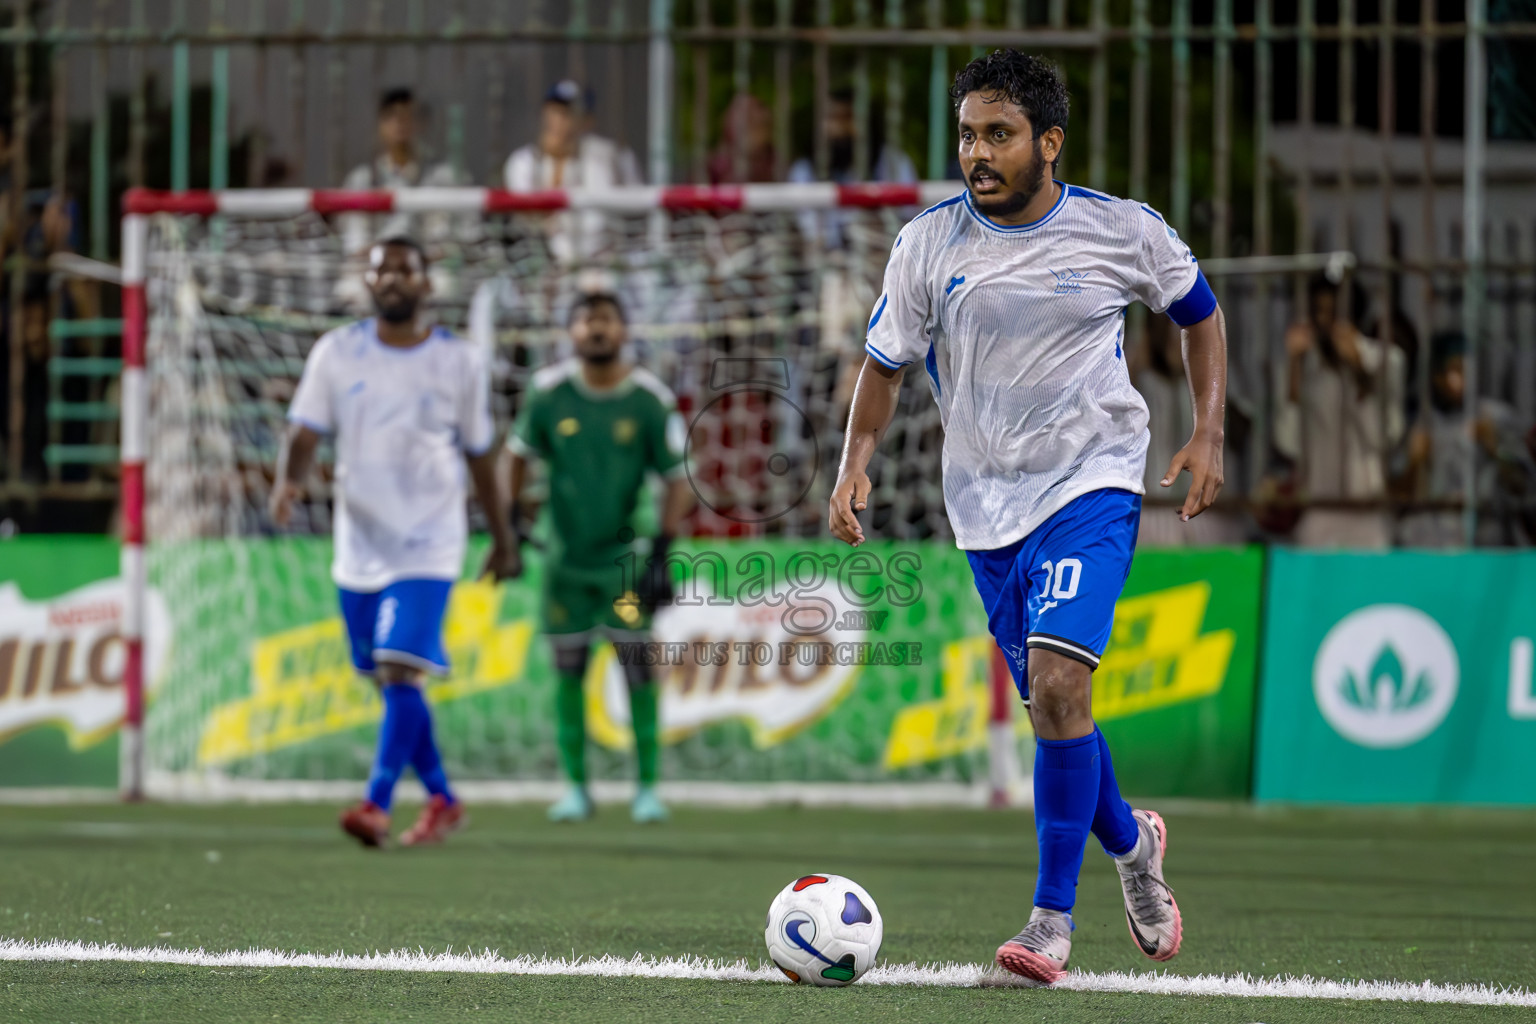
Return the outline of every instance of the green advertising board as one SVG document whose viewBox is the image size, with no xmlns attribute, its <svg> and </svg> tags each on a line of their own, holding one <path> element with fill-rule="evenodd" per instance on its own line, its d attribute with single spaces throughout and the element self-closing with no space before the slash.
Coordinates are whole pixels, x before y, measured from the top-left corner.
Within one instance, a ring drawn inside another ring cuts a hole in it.
<svg viewBox="0 0 1536 1024">
<path fill-rule="evenodd" d="M 118 580 L 120 547 L 114 538 L 98 536 L 15 537 L 0 542 L 0 787 L 21 786 L 116 787 L 117 778 L 117 729 L 122 713 L 121 646 L 116 640 L 122 593 Z"/>
<path fill-rule="evenodd" d="M 1536 553 L 1432 553 L 1332 554 L 1275 550 L 1269 567 L 1255 787 L 1259 800 L 1536 804 L 1536 698 L 1532 678 L 1532 637 L 1536 635 Z"/>
<path fill-rule="evenodd" d="M 1244 798 L 1249 791 L 1264 549 L 1256 547 L 1224 549 L 1143 549 L 1136 554 L 1123 597 L 1117 605 L 1112 637 L 1093 679 L 1093 712 L 1110 744 L 1120 785 L 1128 794 Z"/>
<path fill-rule="evenodd" d="M 946 544 L 868 543 L 856 551 L 826 541 L 698 541 L 680 548 L 692 561 L 677 604 L 657 616 L 666 776 L 671 779 L 756 782 L 967 781 L 984 777 L 993 649 L 965 555 Z M 356 779 L 367 774 L 380 707 L 372 687 L 351 671 L 329 574 L 330 543 L 320 538 L 253 538 L 164 544 L 151 548 L 146 619 L 146 748 L 151 778 Z M 1128 792 L 1147 795 L 1238 796 L 1247 791 L 1262 554 L 1256 550 L 1144 551 L 1138 554 L 1095 685 L 1095 702 Z M 115 546 L 101 540 L 29 540 L 45 555 L 2 563 L 46 621 L 95 628 L 49 664 L 63 665 L 57 705 L 29 705 L 43 689 L 19 640 L 13 687 L 0 700 L 0 786 L 111 782 L 122 693 L 111 690 L 116 618 Z M 536 632 L 541 566 L 530 549 L 526 577 L 500 587 L 467 579 L 455 587 L 444 629 L 453 673 L 428 687 L 449 769 L 464 778 L 551 779 L 556 775 L 552 714 L 555 680 L 546 646 Z M 585 687 L 595 775 L 621 778 L 630 772 L 627 691 L 616 651 L 604 645 L 592 660 Z M 94 553 L 95 583 L 60 574 L 53 566 Z M 57 735 L 43 757 L 9 758 L 49 734 Z M 0 615 L 0 669 L 12 627 Z M 1020 713 L 1016 733 L 1027 746 L 1029 727 Z"/>
</svg>

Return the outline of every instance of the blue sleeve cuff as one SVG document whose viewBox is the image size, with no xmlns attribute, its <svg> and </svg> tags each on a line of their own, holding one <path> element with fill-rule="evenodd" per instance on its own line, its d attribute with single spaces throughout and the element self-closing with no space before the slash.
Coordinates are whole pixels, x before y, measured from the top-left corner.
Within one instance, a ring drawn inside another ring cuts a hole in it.
<svg viewBox="0 0 1536 1024">
<path fill-rule="evenodd" d="M 1197 268 L 1197 277 L 1185 295 L 1176 301 L 1168 308 L 1167 315 L 1177 324 L 1183 327 L 1191 326 L 1200 322 L 1210 316 L 1217 306 L 1217 301 L 1202 271 Z"/>
<path fill-rule="evenodd" d="M 893 360 L 880 351 L 872 344 L 867 342 L 865 347 L 868 354 L 874 358 L 883 365 L 892 369 L 898 369 L 908 364 Z"/>
</svg>

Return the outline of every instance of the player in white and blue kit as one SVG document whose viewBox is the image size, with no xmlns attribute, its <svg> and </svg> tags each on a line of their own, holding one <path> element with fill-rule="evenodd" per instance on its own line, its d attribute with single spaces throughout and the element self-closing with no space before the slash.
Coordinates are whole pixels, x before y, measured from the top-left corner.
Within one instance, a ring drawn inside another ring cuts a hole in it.
<svg viewBox="0 0 1536 1024">
<path fill-rule="evenodd" d="M 1167 468 L 1163 487 L 1188 469 L 1193 483 L 1178 513 L 1185 522 L 1211 505 L 1222 483 L 1226 329 L 1214 297 L 1187 246 L 1151 207 L 1053 180 L 1068 118 L 1068 95 L 1056 69 L 1046 61 L 1007 50 L 976 59 L 960 72 L 951 91 L 959 119 L 959 155 L 968 190 L 925 211 L 900 231 L 868 329 L 865 361 L 857 388 L 830 514 L 833 534 L 854 545 L 865 539 L 856 515 L 868 502 L 867 462 L 893 417 L 905 366 L 920 366 L 938 403 L 944 428 L 943 481 L 946 507 L 959 547 L 967 551 L 993 634 L 1003 649 L 1036 731 L 1035 814 L 1041 864 L 1029 923 L 995 955 L 1006 969 L 1048 983 L 1062 978 L 1070 952 L 1076 884 L 1090 830 L 1117 861 L 1131 934 L 1145 955 L 1161 962 L 1177 953 L 1183 932 L 1179 911 L 1162 873 L 1167 829 L 1156 812 L 1133 810 L 1119 795 L 1108 748 L 1091 715 L 1091 675 L 1110 635 L 1114 608 L 1129 571 L 1141 511 L 1142 479 L 1149 439 L 1147 408 L 1128 377 L 1123 348 L 1125 309 L 1136 300 L 1181 324 L 1194 410 L 1195 434 Z"/>
<path fill-rule="evenodd" d="M 353 665 L 379 686 L 385 710 L 365 799 L 342 814 L 341 827 L 367 846 L 382 846 L 389 836 L 392 792 L 406 764 L 410 764 L 431 796 L 418 821 L 400 837 L 404 845 L 437 842 L 460 823 L 463 813 L 449 786 L 437 748 L 423 686 L 427 675 L 447 673 L 441 630 L 451 588 L 463 568 L 467 544 L 466 461 L 492 531 L 493 545 L 484 570 L 499 580 L 511 576 L 516 553 L 494 473 L 499 450 L 490 411 L 487 361 L 470 343 L 429 322 L 424 303 L 430 291 L 425 254 L 415 241 L 397 236 L 372 247 L 365 277 L 379 316 L 343 326 L 324 335 L 311 350 L 289 411 L 290 426 L 279 461 L 269 510 L 276 525 L 286 526 L 322 435 L 332 436 L 335 449 L 333 578 L 337 587 Z"/>
</svg>

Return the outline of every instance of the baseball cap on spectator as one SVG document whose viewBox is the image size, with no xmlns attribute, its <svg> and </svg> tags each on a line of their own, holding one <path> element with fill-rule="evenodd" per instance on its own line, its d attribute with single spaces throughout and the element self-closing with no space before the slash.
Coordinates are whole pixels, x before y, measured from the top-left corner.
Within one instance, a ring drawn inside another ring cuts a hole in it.
<svg viewBox="0 0 1536 1024">
<path fill-rule="evenodd" d="M 553 83 L 546 92 L 545 101 L 564 104 L 579 113 L 589 111 L 595 106 L 593 92 L 589 89 L 584 89 L 576 80 L 564 79 Z"/>
</svg>

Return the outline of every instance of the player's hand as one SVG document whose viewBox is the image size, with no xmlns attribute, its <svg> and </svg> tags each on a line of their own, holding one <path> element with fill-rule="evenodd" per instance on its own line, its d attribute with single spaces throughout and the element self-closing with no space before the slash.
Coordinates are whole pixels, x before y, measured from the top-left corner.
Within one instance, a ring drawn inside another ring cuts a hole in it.
<svg viewBox="0 0 1536 1024">
<path fill-rule="evenodd" d="M 646 615 L 650 615 L 659 607 L 671 604 L 675 596 L 674 585 L 668 561 L 671 539 L 663 534 L 653 539 L 651 553 L 637 583 L 636 595 L 639 604 Z"/>
<path fill-rule="evenodd" d="M 858 472 L 839 479 L 832 493 L 829 504 L 829 525 L 834 536 L 856 547 L 866 539 L 856 513 L 866 510 L 872 486 L 866 473 Z"/>
<path fill-rule="evenodd" d="M 1198 434 L 1172 458 L 1167 472 L 1160 482 L 1162 487 L 1171 487 L 1181 471 L 1188 470 L 1192 477 L 1190 489 L 1183 504 L 1177 511 L 1182 521 L 1187 521 L 1210 507 L 1214 502 L 1224 481 L 1222 438 Z"/>
<path fill-rule="evenodd" d="M 302 497 L 302 491 L 294 482 L 286 481 L 274 487 L 269 497 L 268 510 L 271 519 L 278 528 L 286 528 L 290 523 L 293 503 Z"/>
<path fill-rule="evenodd" d="M 521 576 L 524 568 L 519 545 L 515 542 L 511 545 L 504 545 L 494 542 L 487 555 L 479 577 L 491 576 L 494 583 L 499 583 L 509 579 L 515 579 Z"/>
</svg>

